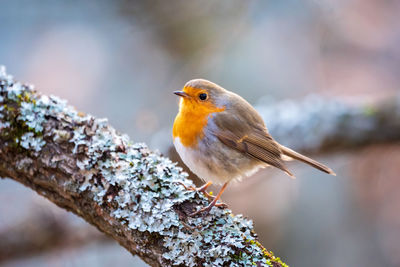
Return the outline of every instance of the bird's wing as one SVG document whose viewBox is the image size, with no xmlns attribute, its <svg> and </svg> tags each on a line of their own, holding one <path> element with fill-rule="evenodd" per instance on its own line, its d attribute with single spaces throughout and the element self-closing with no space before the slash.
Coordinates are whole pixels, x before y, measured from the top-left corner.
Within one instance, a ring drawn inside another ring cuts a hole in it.
<svg viewBox="0 0 400 267">
<path fill-rule="evenodd" d="M 213 133 L 219 140 L 227 146 L 236 150 L 242 153 L 246 156 L 254 158 L 282 170 L 292 177 L 295 177 L 286 167 L 282 158 L 282 153 L 279 145 L 269 134 L 261 118 L 253 108 L 249 105 L 254 111 L 249 113 L 248 106 L 243 110 L 241 110 L 236 107 L 235 111 L 240 113 L 233 113 L 229 110 L 215 114 L 214 121 L 217 126 Z M 238 114 L 238 116 L 232 115 L 233 114 Z"/>
<path fill-rule="evenodd" d="M 252 135 L 245 135 L 241 137 L 236 135 L 231 132 L 225 131 L 220 131 L 216 135 L 221 142 L 228 146 L 241 152 L 245 155 L 259 160 L 268 164 L 269 165 L 276 167 L 286 172 L 289 176 L 294 177 L 294 175 L 288 170 L 283 161 L 281 157 L 281 153 L 278 146 L 277 147 L 276 142 L 266 136 L 261 139 L 259 137 Z"/>
</svg>

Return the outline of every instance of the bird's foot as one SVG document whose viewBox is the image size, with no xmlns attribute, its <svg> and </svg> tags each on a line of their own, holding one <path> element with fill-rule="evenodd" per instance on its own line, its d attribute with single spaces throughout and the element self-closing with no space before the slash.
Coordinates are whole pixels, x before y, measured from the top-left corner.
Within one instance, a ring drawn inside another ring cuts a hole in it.
<svg viewBox="0 0 400 267">
<path fill-rule="evenodd" d="M 212 184 L 211 180 L 210 182 L 208 182 L 202 186 L 200 187 L 187 186 L 181 182 L 178 182 L 178 184 L 182 185 L 185 189 L 186 190 L 191 191 L 195 191 L 201 193 L 202 193 L 210 200 L 214 198 L 213 196 L 206 192 L 206 189 Z"/>
<path fill-rule="evenodd" d="M 211 193 L 206 192 L 206 190 L 212 183 L 213 182 L 209 182 L 205 184 L 200 187 L 196 187 L 190 186 L 188 187 L 186 186 L 181 182 L 178 183 L 183 186 L 186 190 L 191 191 L 195 191 L 201 193 L 203 193 L 204 196 L 208 198 L 209 202 L 210 201 L 214 200 L 215 196 L 211 195 L 213 194 Z"/>
<path fill-rule="evenodd" d="M 205 191 L 204 190 L 203 195 L 208 198 L 209 201 L 211 201 L 215 199 L 215 198 L 216 197 L 211 194 Z"/>
<path fill-rule="evenodd" d="M 208 206 L 204 207 L 201 209 L 194 212 L 190 214 L 189 213 L 189 217 L 193 217 L 201 213 L 203 214 L 203 216 L 207 215 L 212 208 L 212 207 L 216 205 L 211 203 L 213 203 L 212 201 Z"/>
<path fill-rule="evenodd" d="M 202 193 L 207 197 L 209 201 L 211 201 L 209 205 L 201 209 L 190 214 L 188 216 L 192 217 L 201 213 L 204 213 L 205 216 L 214 206 L 226 208 L 227 204 L 221 202 L 217 203 L 222 193 L 225 189 L 228 183 L 225 183 L 219 192 L 216 196 L 214 196 L 210 193 L 206 192 L 206 189 L 213 183 L 210 181 L 198 188 L 191 186 L 187 186 L 181 182 L 176 182 L 179 184 L 183 186 L 186 190 L 190 191 L 194 191 Z"/>
<path fill-rule="evenodd" d="M 212 200 L 210 204 L 208 206 L 204 207 L 201 209 L 190 214 L 188 215 L 191 217 L 195 216 L 201 213 L 204 213 L 205 216 L 214 206 L 219 207 L 225 207 L 226 209 L 227 205 L 224 203 L 217 203 L 217 202 L 220 198 L 228 183 L 225 183 L 222 187 L 219 192 L 215 197 L 207 193 L 207 194 L 210 198 L 208 199 L 212 198 Z"/>
<path fill-rule="evenodd" d="M 201 209 L 190 214 L 188 215 L 191 217 L 193 217 L 197 215 L 202 213 L 204 217 L 206 215 L 207 215 L 214 206 L 216 207 L 227 208 L 228 206 L 227 204 L 222 202 L 218 203 L 216 203 L 215 198 L 208 206 L 204 207 Z"/>
</svg>

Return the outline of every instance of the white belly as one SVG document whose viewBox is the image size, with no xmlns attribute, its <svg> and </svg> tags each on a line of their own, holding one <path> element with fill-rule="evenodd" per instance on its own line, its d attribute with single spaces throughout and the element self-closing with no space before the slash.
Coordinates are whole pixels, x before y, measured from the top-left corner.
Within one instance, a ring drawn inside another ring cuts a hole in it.
<svg viewBox="0 0 400 267">
<path fill-rule="evenodd" d="M 201 143 L 198 148 L 194 149 L 183 146 L 179 138 L 174 138 L 174 144 L 176 149 L 182 160 L 189 168 L 193 172 L 201 179 L 205 181 L 211 181 L 216 184 L 221 184 L 233 180 L 239 180 L 244 176 L 248 176 L 253 174 L 261 167 L 265 166 L 265 165 L 250 159 L 233 150 L 229 152 L 228 151 L 221 153 L 215 153 L 219 155 L 207 154 L 201 151 Z M 223 148 L 219 146 L 225 146 L 221 143 L 215 144 L 214 149 L 218 149 L 219 152 L 222 152 Z"/>
</svg>

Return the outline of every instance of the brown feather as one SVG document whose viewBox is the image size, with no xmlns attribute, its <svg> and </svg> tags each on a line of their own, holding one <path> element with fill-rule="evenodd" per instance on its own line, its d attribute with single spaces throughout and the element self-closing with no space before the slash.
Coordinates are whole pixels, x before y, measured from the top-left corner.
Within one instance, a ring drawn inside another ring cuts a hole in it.
<svg viewBox="0 0 400 267">
<path fill-rule="evenodd" d="M 272 138 L 268 138 L 268 134 L 265 135 L 265 141 L 260 143 L 260 139 L 256 137 L 254 138 L 247 136 L 240 138 L 232 133 L 227 131 L 221 131 L 216 134 L 220 141 L 226 145 L 241 152 L 245 155 L 261 161 L 275 167 L 280 169 L 285 172 L 290 176 L 294 178 L 294 176 L 286 167 L 281 157 L 281 153 L 278 145 Z"/>
<path fill-rule="evenodd" d="M 280 149 L 284 155 L 288 156 L 292 158 L 303 162 L 310 165 L 311 166 L 329 174 L 336 176 L 336 175 L 333 171 L 333 170 L 326 166 L 312 159 L 307 157 L 288 148 L 284 146 L 280 145 Z"/>
<path fill-rule="evenodd" d="M 246 101 L 236 94 L 229 93 L 231 106 L 227 107 L 226 111 L 215 114 L 214 121 L 219 130 L 213 133 L 217 138 L 226 145 L 241 152 L 246 156 L 259 160 L 284 171 L 290 176 L 294 178 L 294 176 L 287 168 L 281 156 L 282 154 L 278 145 L 269 134 L 262 119 L 254 108 Z M 236 116 L 231 114 L 240 114 L 240 116 Z"/>
</svg>

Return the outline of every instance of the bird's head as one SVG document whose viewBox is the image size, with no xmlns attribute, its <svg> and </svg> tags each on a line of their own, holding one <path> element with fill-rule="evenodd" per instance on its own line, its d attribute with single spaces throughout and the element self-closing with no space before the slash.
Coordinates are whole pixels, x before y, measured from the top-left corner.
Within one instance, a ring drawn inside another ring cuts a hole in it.
<svg viewBox="0 0 400 267">
<path fill-rule="evenodd" d="M 218 85 L 207 80 L 201 79 L 193 79 L 186 83 L 182 90 L 183 91 L 176 91 L 173 93 L 181 97 L 180 104 L 180 111 L 189 111 L 205 113 L 211 113 L 220 111 L 224 110 L 228 100 L 228 92 L 223 88 Z"/>
</svg>

